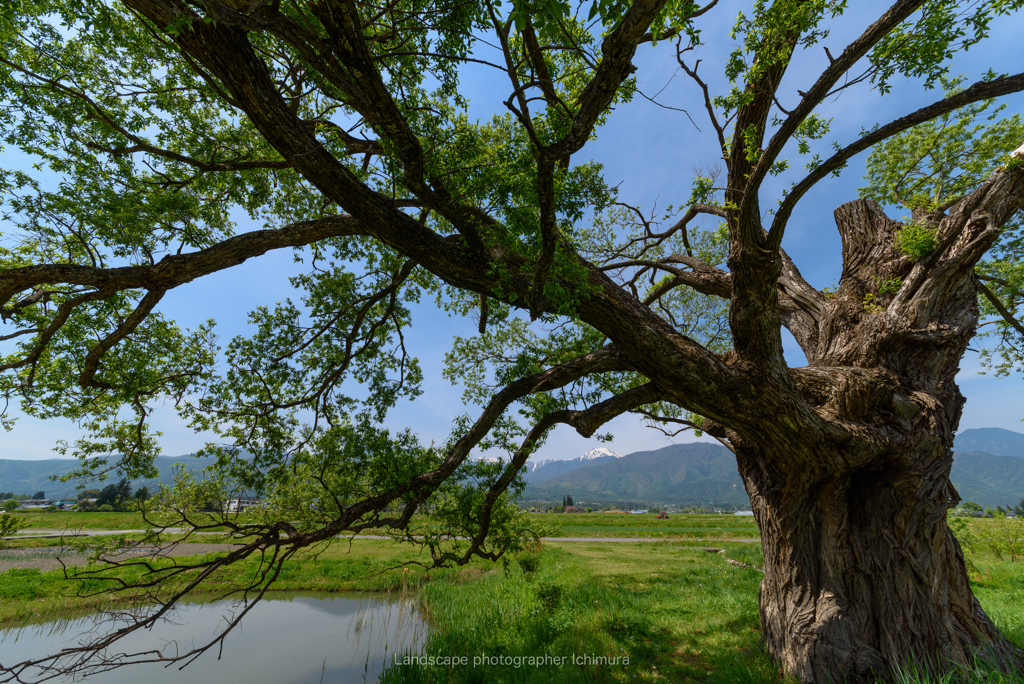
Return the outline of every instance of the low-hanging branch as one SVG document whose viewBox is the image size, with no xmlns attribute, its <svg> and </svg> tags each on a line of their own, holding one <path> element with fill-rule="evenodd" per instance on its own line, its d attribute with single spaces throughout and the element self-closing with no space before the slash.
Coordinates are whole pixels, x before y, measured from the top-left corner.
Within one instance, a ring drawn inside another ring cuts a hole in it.
<svg viewBox="0 0 1024 684">
<path fill-rule="evenodd" d="M 884 215 L 878 181 L 833 213 L 842 243 L 843 274 L 835 288 L 814 289 L 781 245 L 787 224 L 807 191 L 868 147 L 888 177 L 913 177 L 892 157 L 923 163 L 914 128 L 993 97 L 1024 90 L 1024 74 L 991 78 L 869 131 L 803 173 L 778 161 L 791 144 L 819 153 L 824 99 L 900 71 L 929 87 L 943 76 L 951 54 L 986 38 L 992 21 L 1017 8 L 991 0 L 957 11 L 951 25 L 921 0 L 897 0 L 844 48 L 833 45 L 843 3 L 756 2 L 742 12 L 728 38 L 699 44 L 696 18 L 724 6 L 644 0 L 576 6 L 563 3 L 502 14 L 494 3 L 206 2 L 123 0 L 98 21 L 92 6 L 27 4 L 15 11 L 0 87 L 10 143 L 68 179 L 56 194 L 29 168 L 0 174 L 11 220 L 27 239 L 0 249 L 0 321 L 15 353 L 3 358 L 3 394 L 37 410 L 87 423 L 81 472 L 151 470 L 158 448 L 146 425 L 156 401 L 173 398 L 181 417 L 222 437 L 213 481 L 183 481 L 163 495 L 158 528 L 222 529 L 239 547 L 214 559 L 113 559 L 77 572 L 139 602 L 157 601 L 120 632 L 70 653 L 2 669 L 7 679 L 102 671 L 123 661 L 102 652 L 119 637 L 153 624 L 221 569 L 251 563 L 255 569 L 235 594 L 249 610 L 296 552 L 369 530 L 427 548 L 426 568 L 502 558 L 532 533 L 510 504 L 528 459 L 559 424 L 589 438 L 616 416 L 633 413 L 672 430 L 700 428 L 730 448 L 760 530 L 766 565 L 758 601 L 763 643 L 781 670 L 807 684 L 849 678 L 891 677 L 910 660 L 946 672 L 981 658 L 1005 673 L 1024 669 L 1024 653 L 1001 636 L 972 594 L 961 550 L 945 522 L 959 496 L 950 480 L 953 438 L 964 406 L 955 373 L 978 323 L 979 295 L 1002 317 L 1001 334 L 1024 335 L 1000 288 L 975 276 L 1024 204 L 1024 169 L 1017 158 L 997 168 L 1007 139 L 978 134 L 978 164 L 960 164 L 964 183 L 907 226 Z M 686 189 L 683 157 L 701 148 L 680 143 L 671 121 L 653 135 L 669 157 L 670 207 L 659 220 L 611 177 L 619 167 L 582 159 L 587 143 L 624 121 L 623 109 L 643 82 L 637 45 L 671 37 L 683 84 L 705 105 L 726 178 L 698 164 Z M 252 312 L 253 332 L 228 343 L 222 373 L 211 325 L 185 333 L 158 310 L 165 292 L 280 248 L 311 246 L 316 256 L 292 281 L 298 299 Z M 483 408 L 459 418 L 441 448 L 386 428 L 387 410 L 425 384 L 407 326 L 429 300 L 451 316 L 473 319 L 468 338 L 458 337 L 446 369 Z M 509 79 L 488 120 L 472 120 L 463 64 Z M 183 225 L 184 244 L 209 245 L 237 210 L 281 228 L 240 234 L 187 254 L 156 254 Z M 243 517 L 194 510 L 243 485 L 268 496 L 268 508 Z M 697 72 L 703 51 L 728 45 L 723 79 Z M 770 174 L 794 174 L 766 231 Z M 223 634 L 186 652 L 135 656 L 184 664 L 221 641 Z M 808 360 L 790 368 L 783 328 L 790 330 Z M 503 449 L 509 460 L 495 464 L 470 458 L 481 449 Z M 780 86 L 793 83 L 801 100 L 785 110 Z M 817 258 L 826 241 L 815 234 L 802 251 Z M 947 176 L 920 173 L 923 194 Z M 713 216 L 713 231 L 694 228 L 699 216 Z M 856 124 L 857 108 L 846 108 L 841 125 Z M 349 381 L 365 383 L 357 397 L 344 392 Z M 1016 255 L 1016 236 L 996 249 Z M 123 454 L 106 467 L 94 454 Z"/>
</svg>

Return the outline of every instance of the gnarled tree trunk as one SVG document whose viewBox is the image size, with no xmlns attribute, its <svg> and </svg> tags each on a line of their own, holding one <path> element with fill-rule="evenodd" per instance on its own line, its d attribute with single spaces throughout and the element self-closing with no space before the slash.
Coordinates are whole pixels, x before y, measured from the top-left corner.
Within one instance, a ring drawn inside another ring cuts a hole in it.
<svg viewBox="0 0 1024 684">
<path fill-rule="evenodd" d="M 826 301 L 816 329 L 806 331 L 809 367 L 792 370 L 792 378 L 821 414 L 845 428 L 835 436 L 777 422 L 755 440 L 732 434 L 738 462 L 761 532 L 766 566 L 759 604 L 766 647 L 787 671 L 805 682 L 828 682 L 888 673 L 908 665 L 939 672 L 970 665 L 978 656 L 1004 671 L 1023 671 L 1022 652 L 1001 636 L 972 594 L 960 546 L 946 526 L 946 513 L 960 498 L 950 482 L 953 437 L 965 402 L 954 381 L 960 359 L 978 322 L 974 264 L 997 236 L 999 204 L 990 196 L 966 200 L 944 217 L 930 217 L 938 231 L 936 251 L 916 261 L 893 247 L 898 223 L 888 220 L 873 201 L 857 201 L 840 207 L 835 214 L 844 242 L 844 271 L 837 294 Z"/>
<path fill-rule="evenodd" d="M 941 447 L 894 455 L 891 461 L 860 469 L 826 484 L 802 481 L 768 481 L 759 473 L 744 467 L 744 476 L 761 529 L 765 560 L 765 574 L 760 595 L 762 630 L 769 650 L 788 671 L 804 682 L 838 682 L 852 675 L 887 674 L 893 667 L 913 664 L 936 672 L 970 664 L 974 653 L 1009 671 L 1022 665 L 1017 650 L 998 633 L 971 592 L 960 547 L 946 526 L 946 511 L 953 492 L 948 479 L 952 459 L 949 450 Z"/>
</svg>

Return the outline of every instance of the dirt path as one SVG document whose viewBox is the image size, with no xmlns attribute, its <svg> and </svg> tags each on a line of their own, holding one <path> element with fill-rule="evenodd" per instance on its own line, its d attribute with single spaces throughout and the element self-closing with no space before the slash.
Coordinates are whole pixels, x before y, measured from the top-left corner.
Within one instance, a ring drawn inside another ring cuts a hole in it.
<svg viewBox="0 0 1024 684">
<path fill-rule="evenodd" d="M 86 554 L 64 547 L 45 547 L 40 548 L 6 549 L 0 550 L 0 572 L 5 572 L 11 569 L 38 569 L 42 571 L 58 569 L 62 568 L 61 561 L 67 565 L 82 565 L 88 560 Z M 177 556 L 189 556 L 198 554 L 229 551 L 239 545 L 211 543 L 183 543 L 162 549 L 162 555 Z M 108 557 L 114 560 L 151 556 L 158 550 L 154 547 L 134 549 L 127 553 Z"/>
</svg>

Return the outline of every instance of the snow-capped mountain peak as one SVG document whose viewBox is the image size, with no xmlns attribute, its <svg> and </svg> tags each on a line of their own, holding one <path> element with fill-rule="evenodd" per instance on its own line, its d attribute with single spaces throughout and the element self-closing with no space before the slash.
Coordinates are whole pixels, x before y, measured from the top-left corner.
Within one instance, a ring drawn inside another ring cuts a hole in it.
<svg viewBox="0 0 1024 684">
<path fill-rule="evenodd" d="M 598 447 L 590 450 L 578 457 L 579 461 L 587 461 L 610 456 L 617 458 L 622 458 L 622 455 L 614 451 L 604 447 Z"/>
<path fill-rule="evenodd" d="M 530 461 L 527 465 L 527 472 L 532 474 L 542 469 L 546 477 L 552 477 L 563 472 L 587 465 L 596 460 L 610 458 L 623 458 L 621 454 L 605 447 L 596 447 L 575 458 L 567 459 L 547 459 L 539 461 Z M 507 463 L 507 457 L 503 458 L 491 456 L 475 455 L 470 458 L 479 461 L 484 461 L 492 463 L 500 462 Z"/>
</svg>

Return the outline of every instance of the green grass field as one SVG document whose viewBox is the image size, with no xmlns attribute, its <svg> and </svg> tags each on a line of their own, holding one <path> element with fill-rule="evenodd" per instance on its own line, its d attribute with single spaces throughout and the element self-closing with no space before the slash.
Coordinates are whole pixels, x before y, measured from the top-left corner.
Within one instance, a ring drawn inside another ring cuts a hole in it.
<svg viewBox="0 0 1024 684">
<path fill-rule="evenodd" d="M 558 525 L 559 529 L 555 536 L 576 537 L 632 537 L 698 539 L 755 539 L 760 536 L 753 516 L 681 514 L 672 514 L 668 519 L 657 520 L 655 514 L 599 513 L 584 514 L 535 514 L 530 516 L 539 522 Z"/>
<path fill-rule="evenodd" d="M 402 562 L 426 559 L 411 548 L 381 540 L 338 541 L 287 566 L 275 586 L 281 590 L 415 592 L 433 628 L 424 653 L 438 657 L 461 654 L 520 660 L 521 666 L 481 665 L 476 667 L 398 666 L 387 673 L 388 684 L 503 682 L 509 684 L 561 682 L 648 682 L 784 684 L 759 642 L 757 592 L 761 574 L 756 569 L 731 566 L 729 558 L 756 566 L 761 564 L 760 543 L 716 542 L 726 552 L 710 554 L 690 539 L 632 543 L 546 542 L 542 548 L 495 563 L 476 561 L 460 569 L 427 572 Z M 0 574 L 0 627 L 75 615 L 104 606 L 105 598 L 80 599 L 61 573 L 15 570 Z M 975 595 L 1005 635 L 1024 648 L 1024 561 L 1013 562 L 977 544 L 967 553 Z M 750 529 L 726 516 L 685 516 L 688 526 L 676 517 L 663 521 L 688 530 L 717 530 L 737 536 L 750 535 Z M 255 564 L 240 565 L 212 579 L 211 589 L 228 588 L 255 570 Z M 615 525 L 623 517 L 594 515 L 595 524 L 579 536 L 595 536 L 593 528 L 616 531 L 639 525 Z M 607 659 L 574 666 L 572 657 Z M 549 659 L 532 665 L 521 659 L 532 657 Z M 651 535 L 667 528 L 640 528 Z M 977 530 L 990 521 L 970 521 Z M 986 682 L 1010 682 L 990 675 Z M 95 581 L 83 589 L 101 588 Z"/>
<path fill-rule="evenodd" d="M 135 512 L 35 512 L 18 511 L 14 513 L 29 524 L 23 533 L 27 534 L 33 529 L 51 529 L 71 531 L 81 529 L 105 529 L 114 530 L 143 529 L 147 527 L 140 514 Z"/>
<path fill-rule="evenodd" d="M 530 516 L 535 522 L 558 527 L 555 536 L 582 537 L 633 537 L 699 539 L 719 539 L 758 538 L 758 531 L 751 516 L 719 515 L 673 514 L 668 520 L 656 520 L 654 514 L 637 515 L 606 513 L 586 514 L 535 514 Z M 14 513 L 29 523 L 25 533 L 29 533 L 32 529 L 83 530 L 109 529 L 114 530 L 145 529 L 147 526 L 140 513 L 98 512 L 19 512 Z"/>
</svg>

